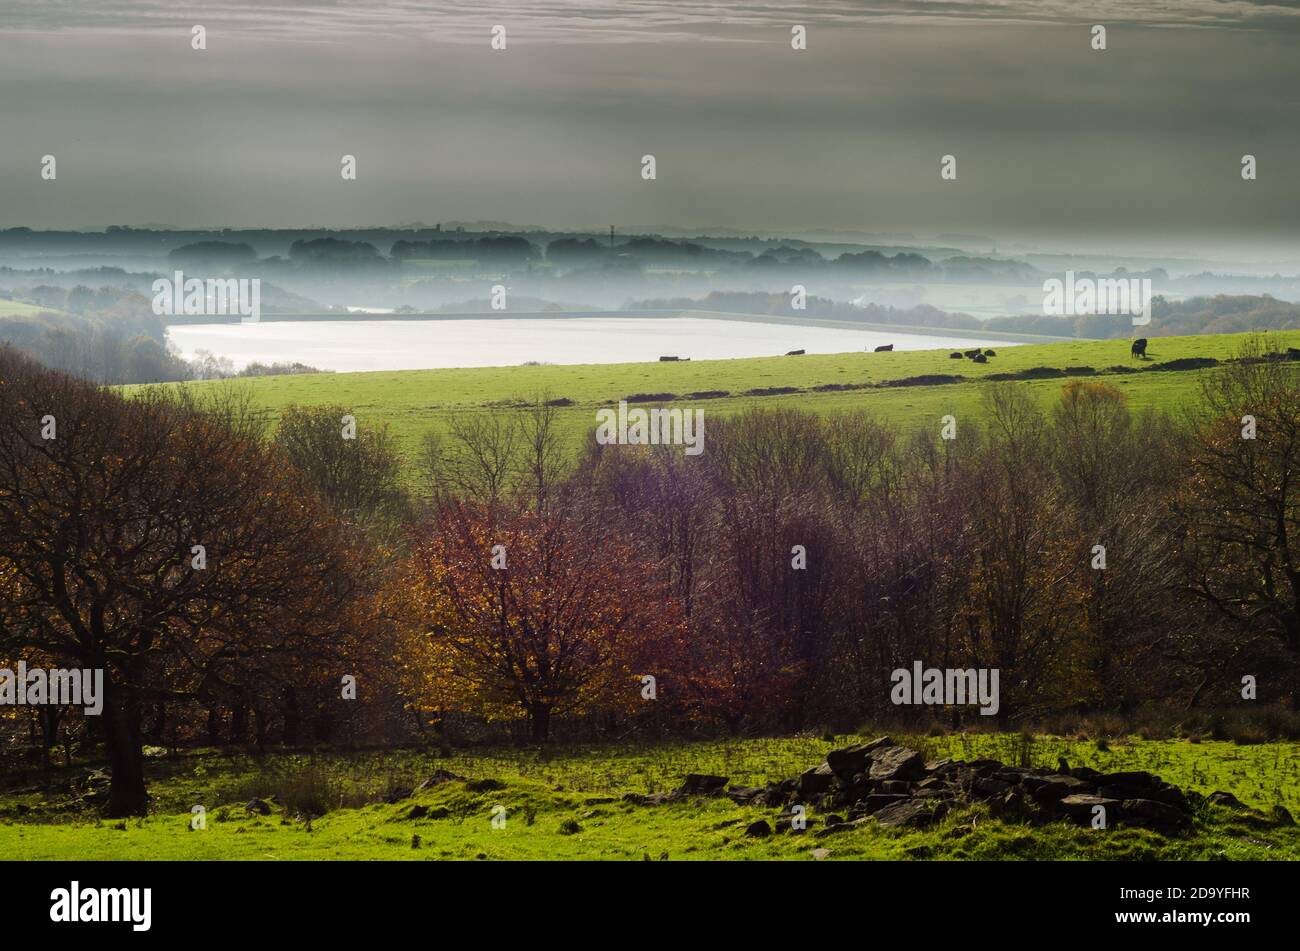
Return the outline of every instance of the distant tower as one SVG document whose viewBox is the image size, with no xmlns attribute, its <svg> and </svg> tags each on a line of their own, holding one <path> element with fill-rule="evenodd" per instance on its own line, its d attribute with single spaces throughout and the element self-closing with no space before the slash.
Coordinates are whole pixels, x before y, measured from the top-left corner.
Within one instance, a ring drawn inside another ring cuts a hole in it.
<svg viewBox="0 0 1300 951">
<path fill-rule="evenodd" d="M 614 240 L 615 228 L 612 224 L 610 227 L 610 235 L 609 242 L 611 249 L 614 245 Z"/>
</svg>

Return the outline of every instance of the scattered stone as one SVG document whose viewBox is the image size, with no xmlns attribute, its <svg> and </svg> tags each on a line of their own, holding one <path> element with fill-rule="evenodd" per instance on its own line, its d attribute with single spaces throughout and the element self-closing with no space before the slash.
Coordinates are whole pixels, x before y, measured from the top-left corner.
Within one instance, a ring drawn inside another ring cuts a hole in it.
<svg viewBox="0 0 1300 951">
<path fill-rule="evenodd" d="M 922 799 L 909 799 L 888 806 L 875 813 L 873 817 L 881 826 L 889 827 L 908 826 L 922 826 L 931 824 L 939 818 L 945 810 L 942 804 L 934 806 Z"/>
<path fill-rule="evenodd" d="M 412 794 L 441 784 L 447 782 L 456 781 L 460 781 L 465 778 L 442 768 L 436 770 L 428 777 L 415 786 Z"/>
<path fill-rule="evenodd" d="M 811 851 L 813 859 L 819 861 L 824 860 L 830 856 L 831 850 L 824 848 L 818 848 Z"/>
<path fill-rule="evenodd" d="M 857 827 L 868 821 L 870 817 L 861 817 L 861 818 L 846 820 L 833 823 L 829 823 L 823 828 L 815 832 L 814 835 L 819 838 L 846 831 Z"/>
<path fill-rule="evenodd" d="M 846 749 L 832 750 L 826 754 L 826 764 L 836 776 L 850 779 L 855 775 L 865 770 L 871 753 L 860 745 Z"/>
<path fill-rule="evenodd" d="M 1191 824 L 1191 818 L 1189 814 L 1174 807 L 1158 801 L 1145 799 L 1129 799 L 1122 802 L 1122 816 L 1125 821 L 1132 824 L 1147 826 L 1160 830 L 1175 830 L 1185 828 Z"/>
<path fill-rule="evenodd" d="M 721 794 L 728 783 L 727 777 L 705 774 L 697 774 L 693 773 L 687 775 L 682 785 L 677 791 L 678 796 L 688 796 L 692 795 L 713 796 Z"/>
<path fill-rule="evenodd" d="M 804 795 L 813 795 L 825 792 L 831 788 L 835 777 L 834 772 L 828 764 L 824 763 L 803 772 L 799 778 L 798 791 Z"/>
<path fill-rule="evenodd" d="M 1090 826 L 1097 806 L 1105 807 L 1107 828 L 1126 824 L 1150 828 L 1163 833 L 1182 831 L 1191 826 L 1194 808 L 1203 798 L 1162 781 L 1159 776 L 1141 770 L 1105 774 L 1086 767 L 1071 769 L 1063 757 L 1057 770 L 1011 766 L 989 757 L 966 762 L 945 758 L 927 762 L 920 753 L 882 737 L 871 742 L 828 751 L 825 761 L 796 776 L 761 787 L 733 786 L 724 793 L 738 804 L 780 808 L 775 831 L 767 820 L 758 820 L 746 828 L 746 835 L 758 837 L 789 831 L 793 805 L 815 806 L 826 812 L 815 835 L 821 838 L 855 828 L 871 820 L 883 827 L 925 827 L 942 819 L 952 809 L 984 801 L 993 815 L 1029 822 L 1065 821 Z M 688 795 L 721 795 L 727 782 L 724 777 L 690 773 L 675 793 L 626 794 L 622 801 L 645 806 L 677 801 Z M 1289 813 L 1279 807 L 1269 815 L 1248 809 L 1228 793 L 1208 796 L 1209 803 L 1247 811 L 1249 821 L 1294 824 Z"/>
<path fill-rule="evenodd" d="M 875 780 L 908 779 L 920 779 L 924 773 L 924 758 L 920 753 L 904 747 L 891 746 L 879 750 L 873 754 L 870 771 L 870 779 Z"/>
<path fill-rule="evenodd" d="M 1091 825 L 1095 814 L 1095 807 L 1102 806 L 1105 810 L 1107 827 L 1118 818 L 1121 801 L 1090 794 L 1074 794 L 1065 797 L 1056 803 L 1056 807 L 1072 821 L 1077 824 L 1086 826 Z"/>
<path fill-rule="evenodd" d="M 1088 793 L 1094 790 L 1087 782 L 1068 775 L 1049 775 L 1040 777 L 1026 778 L 1023 782 L 1033 798 L 1040 803 L 1049 803 L 1061 800 L 1070 795 Z"/>
<path fill-rule="evenodd" d="M 1249 808 L 1239 800 L 1233 794 L 1222 791 L 1216 791 L 1207 796 L 1207 802 L 1214 805 L 1241 810 L 1246 810 Z"/>
<path fill-rule="evenodd" d="M 676 798 L 674 794 L 664 793 L 645 794 L 627 793 L 622 796 L 623 801 L 634 805 L 647 806 L 657 806 L 672 801 Z"/>
<path fill-rule="evenodd" d="M 903 794 L 880 793 L 868 795 L 864 803 L 866 814 L 872 814 L 892 804 L 910 799 L 909 795 Z"/>
<path fill-rule="evenodd" d="M 1013 787 L 1001 797 L 990 800 L 989 805 L 992 815 L 1000 817 L 1008 817 L 1021 815 L 1025 810 L 1024 795 L 1020 789 Z"/>
<path fill-rule="evenodd" d="M 1003 795 L 1012 787 L 1012 783 L 991 776 L 977 778 L 972 785 L 973 791 L 988 797 L 997 797 Z"/>
</svg>

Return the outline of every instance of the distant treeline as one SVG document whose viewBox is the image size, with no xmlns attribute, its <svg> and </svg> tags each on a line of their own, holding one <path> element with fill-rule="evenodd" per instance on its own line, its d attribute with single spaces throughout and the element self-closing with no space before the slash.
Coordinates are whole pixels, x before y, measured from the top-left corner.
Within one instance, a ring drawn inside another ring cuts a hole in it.
<svg viewBox="0 0 1300 951">
<path fill-rule="evenodd" d="M 302 363 L 252 364 L 237 372 L 230 360 L 200 351 L 192 361 L 184 358 L 167 342 L 165 320 L 152 312 L 148 299 L 133 290 L 122 288 L 55 287 L 43 286 L 13 294 L 36 306 L 51 308 L 32 313 L 0 316 L 0 341 L 48 366 L 102 384 L 154 383 L 229 377 L 321 372 Z M 10 292 L 0 291 L 1 298 Z"/>
<path fill-rule="evenodd" d="M 6 343 L 50 366 L 99 383 L 159 382 L 190 379 L 194 377 L 187 363 L 167 348 L 165 326 L 161 318 L 153 314 L 147 299 L 131 290 L 104 287 L 94 290 L 85 286 L 68 289 L 42 286 L 22 295 L 37 306 L 52 308 L 28 314 L 0 316 L 0 343 Z"/>
<path fill-rule="evenodd" d="M 967 313 L 945 311 L 924 304 L 904 309 L 870 303 L 864 306 L 810 296 L 797 316 L 906 326 L 983 331 L 994 337 L 998 334 L 1027 334 L 1094 339 L 1125 339 L 1137 335 L 1152 337 L 1300 329 L 1300 305 L 1266 296 L 1240 295 L 1219 295 L 1174 301 L 1153 297 L 1151 322 L 1136 329 L 1128 318 L 1097 315 L 1074 316 L 1014 315 L 981 320 Z M 627 310 L 707 310 L 791 317 L 790 295 L 752 292 L 714 292 L 703 298 L 648 299 L 629 303 Z"/>
<path fill-rule="evenodd" d="M 288 257 L 295 265 L 340 267 L 377 266 L 411 260 L 455 261 L 506 267 L 544 264 L 558 271 L 578 272 L 637 271 L 644 267 L 806 272 L 819 269 L 851 271 L 856 274 L 892 275 L 943 280 L 1003 280 L 1015 283 L 1033 279 L 1041 272 L 1024 262 L 957 256 L 936 262 L 920 254 L 901 251 L 891 255 L 875 250 L 847 251 L 829 258 L 815 249 L 793 242 L 757 252 L 719 248 L 703 243 L 643 236 L 601 242 L 592 238 L 564 237 L 540 245 L 521 235 L 447 236 L 422 240 L 399 240 L 392 244 L 387 259 L 373 243 L 325 237 L 292 242 Z M 256 253 L 250 244 L 207 240 L 181 246 L 168 253 L 171 261 L 207 266 L 226 266 L 256 262 Z"/>
<path fill-rule="evenodd" d="M 793 316 L 918 327 L 971 330 L 982 330 L 989 324 L 969 314 L 949 312 L 924 304 L 908 308 L 900 308 L 876 304 L 859 305 L 812 296 L 807 296 L 805 309 L 797 312 L 791 310 L 789 294 L 738 292 L 714 292 L 701 299 L 684 297 L 642 300 L 628 304 L 627 311 L 663 310 L 698 310 L 786 317 Z M 1037 333 L 1051 333 L 1047 331 L 1033 331 Z"/>
<path fill-rule="evenodd" d="M 1151 322 L 1135 329 L 1127 319 L 1108 316 L 1055 317 L 1042 315 L 1023 315 L 994 318 L 984 324 L 990 331 L 1060 335 L 1091 339 L 1113 339 L 1140 335 L 1152 337 L 1200 334 L 1300 329 L 1300 306 L 1265 295 L 1218 295 L 1211 297 L 1194 297 L 1179 301 L 1171 301 L 1159 296 L 1152 298 Z"/>
</svg>

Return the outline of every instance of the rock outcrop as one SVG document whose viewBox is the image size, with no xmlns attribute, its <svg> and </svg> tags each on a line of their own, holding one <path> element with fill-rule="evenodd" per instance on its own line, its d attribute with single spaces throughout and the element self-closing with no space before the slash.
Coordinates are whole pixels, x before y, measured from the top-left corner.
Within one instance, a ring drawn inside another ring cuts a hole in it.
<svg viewBox="0 0 1300 951">
<path fill-rule="evenodd" d="M 994 759 L 926 761 L 921 753 L 882 736 L 874 741 L 829 751 L 824 761 L 797 776 L 758 787 L 728 786 L 726 777 L 691 774 L 677 791 L 646 796 L 629 794 L 623 799 L 647 806 L 702 796 L 727 796 L 739 804 L 781 808 L 774 832 L 800 828 L 796 820 L 811 806 L 826 814 L 815 834 L 823 836 L 871 822 L 886 827 L 925 827 L 957 808 L 984 802 L 995 816 L 1033 822 L 1063 821 L 1087 827 L 1139 826 L 1172 835 L 1192 826 L 1194 809 L 1205 801 L 1198 793 L 1186 792 L 1146 771 L 1101 772 L 1087 767 L 1072 768 L 1062 759 L 1056 768 L 1010 766 Z M 1236 809 L 1240 804 L 1225 794 L 1217 794 L 1209 800 Z M 746 833 L 762 837 L 765 823 L 755 822 Z"/>
</svg>

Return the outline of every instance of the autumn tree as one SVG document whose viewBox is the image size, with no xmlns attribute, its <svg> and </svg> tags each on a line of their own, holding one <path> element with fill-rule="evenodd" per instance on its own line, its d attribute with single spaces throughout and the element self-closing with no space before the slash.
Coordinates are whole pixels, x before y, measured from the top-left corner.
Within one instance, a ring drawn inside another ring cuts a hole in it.
<svg viewBox="0 0 1300 951">
<path fill-rule="evenodd" d="M 9 595 L 0 601 L 0 654 L 37 651 L 64 666 L 104 670 L 102 726 L 112 774 L 108 811 L 112 815 L 140 814 L 147 806 L 142 757 L 142 718 L 146 705 L 161 699 L 195 699 L 210 683 L 255 678 L 280 663 L 314 674 L 345 661 L 339 654 L 353 637 L 367 597 L 353 548 L 285 457 L 214 418 L 152 390 L 131 400 L 0 350 L 0 587 Z"/>
<path fill-rule="evenodd" d="M 997 384 L 986 392 L 987 441 L 966 471 L 962 502 L 969 524 L 970 555 L 968 596 L 963 610 L 969 654 L 976 666 L 999 668 L 1002 695 L 997 720 L 1005 727 L 1015 716 L 1025 716 L 1069 697 L 1062 656 L 1069 639 L 1070 591 L 1086 568 L 1069 553 L 1065 526 L 1059 517 L 1059 494 L 1048 465 L 1048 430 L 1042 412 L 1024 390 L 1008 384 Z"/>
<path fill-rule="evenodd" d="M 1178 469 L 1171 429 L 1165 420 L 1150 413 L 1132 414 L 1125 393 L 1103 382 L 1075 380 L 1064 386 L 1053 410 L 1049 455 L 1059 488 L 1058 517 L 1068 529 L 1069 560 L 1087 569 L 1074 574 L 1075 587 L 1059 591 L 1059 597 L 1076 601 L 1075 635 L 1087 679 L 1083 698 L 1111 708 L 1131 708 L 1141 692 L 1145 668 L 1170 651 L 1171 593 L 1178 582 L 1175 550 L 1167 530 L 1167 501 L 1174 486 L 1168 475 Z"/>
<path fill-rule="evenodd" d="M 412 555 L 395 583 L 395 598 L 406 620 L 402 657 L 412 694 L 424 708 L 470 711 L 495 719 L 527 718 L 534 741 L 546 741 L 555 717 L 606 710 L 629 710 L 642 702 L 640 677 L 655 675 L 659 691 L 672 682 L 674 659 L 683 631 L 679 613 L 657 582 L 653 568 L 637 555 L 634 546 L 577 511 L 537 510 L 519 506 L 493 508 L 469 502 L 453 502 L 414 535 Z"/>
<path fill-rule="evenodd" d="M 1260 651 L 1259 639 L 1270 640 L 1289 662 L 1292 694 L 1298 691 L 1295 672 L 1300 661 L 1300 375 L 1283 354 L 1259 339 L 1244 345 L 1237 361 L 1206 379 L 1204 386 L 1205 411 L 1193 422 L 1187 449 L 1188 476 L 1178 500 L 1190 590 L 1235 626 L 1246 657 Z"/>
</svg>

